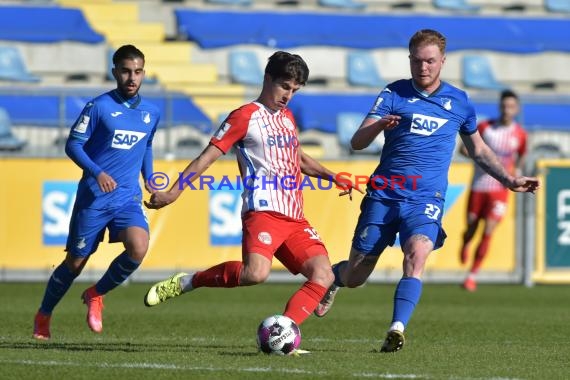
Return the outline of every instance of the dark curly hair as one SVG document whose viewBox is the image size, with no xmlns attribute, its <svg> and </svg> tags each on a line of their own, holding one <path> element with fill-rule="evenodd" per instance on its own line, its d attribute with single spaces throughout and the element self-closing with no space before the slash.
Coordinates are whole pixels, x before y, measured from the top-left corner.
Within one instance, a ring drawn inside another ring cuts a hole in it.
<svg viewBox="0 0 570 380">
<path fill-rule="evenodd" d="M 293 80 L 302 85 L 305 85 L 308 79 L 309 71 L 307 64 L 299 55 L 282 51 L 278 51 L 269 57 L 267 65 L 264 72 L 269 75 L 274 80 L 278 79 L 289 80 Z"/>
</svg>

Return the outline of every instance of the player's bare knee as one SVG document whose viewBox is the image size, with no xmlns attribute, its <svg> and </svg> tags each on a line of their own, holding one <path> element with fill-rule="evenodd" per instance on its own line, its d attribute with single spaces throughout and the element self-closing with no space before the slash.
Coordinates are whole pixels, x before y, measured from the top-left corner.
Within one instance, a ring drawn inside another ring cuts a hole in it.
<svg viewBox="0 0 570 380">
<path fill-rule="evenodd" d="M 325 276 L 324 280 L 326 285 L 326 287 L 330 287 L 333 283 L 335 279 L 335 275 L 334 274 L 331 268 L 331 270 L 327 270 Z"/>
<path fill-rule="evenodd" d="M 312 275 L 308 277 L 309 280 L 322 286 L 328 288 L 333 284 L 334 280 L 334 275 L 332 271 L 330 266 L 324 266 L 322 267 L 317 267 L 312 271 Z"/>
<path fill-rule="evenodd" d="M 404 276 L 408 277 L 412 277 L 421 278 L 424 271 L 425 265 L 429 252 L 425 251 L 419 251 L 417 250 L 405 255 L 404 259 L 403 272 Z"/>
<path fill-rule="evenodd" d="M 129 257 L 134 261 L 138 262 L 142 262 L 144 259 L 146 255 L 146 251 L 134 251 L 129 254 Z"/>
<path fill-rule="evenodd" d="M 77 276 L 81 273 L 86 264 L 88 260 L 88 257 L 82 257 L 80 258 L 72 256 L 68 253 L 64 261 L 65 265 L 66 265 L 70 272 Z"/>
<path fill-rule="evenodd" d="M 253 268 L 249 267 L 245 267 L 240 278 L 240 285 L 253 285 L 262 283 L 266 281 L 271 271 L 261 267 Z"/>
<path fill-rule="evenodd" d="M 373 270 L 376 264 L 378 258 L 371 256 L 360 255 L 354 260 L 349 262 L 348 265 L 341 274 L 341 279 L 344 285 L 349 288 L 353 288 L 358 287 L 364 284 Z"/>
<path fill-rule="evenodd" d="M 148 241 L 141 239 L 138 241 L 134 241 L 129 243 L 126 248 L 128 254 L 130 258 L 136 261 L 142 261 L 144 258 L 148 250 Z"/>
<path fill-rule="evenodd" d="M 84 266 L 79 267 L 75 266 L 72 267 L 68 266 L 69 271 L 75 275 L 75 276 L 79 276 L 81 274 L 83 267 Z"/>
<path fill-rule="evenodd" d="M 254 285 L 262 283 L 266 281 L 268 277 L 269 276 L 261 273 L 252 273 L 248 275 L 241 278 L 240 279 L 240 284 L 243 285 Z"/>
</svg>

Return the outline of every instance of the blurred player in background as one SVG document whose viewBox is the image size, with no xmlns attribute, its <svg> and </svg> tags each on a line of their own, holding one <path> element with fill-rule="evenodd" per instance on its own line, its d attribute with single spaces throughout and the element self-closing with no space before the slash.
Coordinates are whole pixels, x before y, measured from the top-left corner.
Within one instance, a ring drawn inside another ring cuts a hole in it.
<svg viewBox="0 0 570 380">
<path fill-rule="evenodd" d="M 84 171 L 79 183 L 68 236 L 65 259 L 54 271 L 49 279 L 41 305 L 35 317 L 33 338 L 44 340 L 50 339 L 50 319 L 54 309 L 86 264 L 91 254 L 95 252 L 107 228 L 110 242 L 121 242 L 126 250 L 116 257 L 100 280 L 82 293 L 82 300 L 87 306 L 87 323 L 91 330 L 97 333 L 102 331 L 103 296 L 123 282 L 139 267 L 148 249 L 149 235 L 148 223 L 142 205 L 142 196 L 139 180 L 141 173 L 146 180 L 153 172 L 152 140 L 160 118 L 158 109 L 140 96 L 139 90 L 144 77 L 145 55 L 133 45 L 124 45 L 113 54 L 114 67 L 112 72 L 117 84 L 117 88 L 101 95 L 87 103 L 78 119 L 72 127 L 65 148 L 66 154 Z"/>
<path fill-rule="evenodd" d="M 492 235 L 505 213 L 509 194 L 508 189 L 478 166 L 476 164 L 469 196 L 467 214 L 467 227 L 463 237 L 463 244 L 460 255 L 460 262 L 465 265 L 468 261 L 470 244 L 477 230 L 480 221 L 484 220 L 484 227 L 480 242 L 476 250 L 474 259 L 471 268 L 463 286 L 467 291 L 475 291 L 477 287 L 476 276 L 488 252 Z M 497 156 L 504 167 L 513 175 L 518 175 L 522 172 L 527 144 L 527 134 L 516 120 L 520 110 L 520 104 L 518 96 L 512 90 L 506 90 L 501 93 L 499 106 L 500 110 L 499 119 L 484 121 L 478 125 L 478 131 L 484 141 Z M 468 157 L 467 149 L 462 145 L 460 152 Z"/>
<path fill-rule="evenodd" d="M 470 155 L 483 169 L 512 191 L 534 192 L 540 183 L 534 178 L 514 177 L 505 169 L 477 131 L 475 111 L 465 92 L 439 79 L 445 59 L 446 38 L 437 31 L 427 29 L 416 32 L 409 41 L 409 59 L 412 78 L 393 82 L 381 91 L 372 108 L 350 141 L 354 150 L 364 149 L 383 131 L 385 135 L 385 142 L 380 161 L 368 184 L 368 191 L 361 204 L 361 212 L 354 234 L 349 259 L 334 265 L 335 281 L 315 311 L 316 316 L 324 316 L 330 309 L 339 287 L 357 287 L 365 282 L 373 270 L 381 254 L 388 245 L 393 245 L 398 233 L 404 255 L 403 264 L 403 275 L 395 290 L 392 320 L 380 352 L 396 352 L 405 344 L 404 331 L 420 298 L 422 290 L 421 277 L 429 254 L 443 245 L 446 235 L 441 225 L 448 180 L 448 173 L 456 142 L 456 137 L 459 133 Z"/>
<path fill-rule="evenodd" d="M 242 261 L 227 261 L 193 274 L 179 273 L 151 287 L 145 297 L 145 305 L 155 306 L 169 299 L 201 287 L 213 287 L 228 288 L 253 285 L 264 282 L 270 274 L 273 257 L 277 258 L 293 274 L 302 273 L 308 280 L 289 299 L 283 314 L 299 324 L 311 315 L 333 281 L 333 276 L 327 251 L 316 231 L 306 220 L 303 211 L 303 196 L 299 185 L 302 173 L 309 176 L 333 180 L 343 190 L 341 195 L 351 195 L 352 183 L 336 182 L 335 174 L 304 153 L 299 144 L 295 120 L 287 105 L 294 95 L 308 80 L 309 70 L 304 60 L 298 55 L 280 51 L 270 57 L 266 66 L 261 93 L 256 100 L 233 111 L 222 124 L 202 153 L 188 165 L 179 179 L 168 191 L 153 193 L 149 202 L 145 202 L 148 208 L 159 209 L 175 201 L 189 184 L 200 177 L 215 160 L 235 147 L 241 177 L 244 181 L 242 220 L 243 233 L 242 244 Z M 284 188 L 281 181 L 287 177 L 298 185 Z"/>
</svg>

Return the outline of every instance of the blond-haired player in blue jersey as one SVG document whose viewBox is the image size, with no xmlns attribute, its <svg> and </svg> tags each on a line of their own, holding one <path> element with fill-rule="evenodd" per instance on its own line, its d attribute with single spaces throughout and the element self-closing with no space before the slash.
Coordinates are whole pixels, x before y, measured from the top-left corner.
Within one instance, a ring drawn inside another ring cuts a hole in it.
<svg viewBox="0 0 570 380">
<path fill-rule="evenodd" d="M 441 80 L 440 73 L 445 61 L 446 38 L 436 30 L 423 29 L 416 32 L 409 41 L 409 59 L 412 78 L 391 83 L 380 92 L 372 108 L 351 140 L 352 149 L 359 150 L 367 147 L 379 133 L 384 132 L 385 142 L 379 165 L 371 176 L 361 207 L 361 213 L 355 230 L 349 258 L 334 265 L 335 281 L 315 311 L 316 316 L 324 316 L 330 309 L 336 293 L 343 286 L 352 288 L 363 284 L 372 272 L 383 250 L 394 243 L 398 233 L 404 255 L 403 264 L 403 275 L 395 290 L 393 316 L 380 352 L 396 352 L 404 346 L 404 330 L 420 298 L 422 289 L 421 277 L 429 254 L 444 245 L 445 233 L 441 224 L 447 187 L 447 178 L 458 132 L 471 157 L 482 168 L 510 190 L 520 192 L 534 192 L 540 185 L 536 178 L 514 177 L 502 166 L 493 152 L 483 141 L 476 128 L 475 110 L 465 92 Z"/>
</svg>

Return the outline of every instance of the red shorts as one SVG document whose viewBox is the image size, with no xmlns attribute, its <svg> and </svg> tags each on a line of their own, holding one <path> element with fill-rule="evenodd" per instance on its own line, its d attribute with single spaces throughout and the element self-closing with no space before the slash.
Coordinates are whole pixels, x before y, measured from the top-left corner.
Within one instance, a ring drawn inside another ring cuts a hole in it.
<svg viewBox="0 0 570 380">
<path fill-rule="evenodd" d="M 328 255 L 327 251 L 315 229 L 304 219 L 296 220 L 275 212 L 250 212 L 243 216 L 243 228 L 242 255 L 253 253 L 261 254 L 271 260 L 275 256 L 292 274 L 298 274 L 303 263 L 312 257 L 320 255 Z"/>
<path fill-rule="evenodd" d="M 497 221 L 501 220 L 506 212 L 506 209 L 509 191 L 505 189 L 504 191 L 485 192 L 471 191 L 469 196 L 468 205 L 468 214 L 475 215 L 477 219 L 492 219 Z"/>
</svg>

